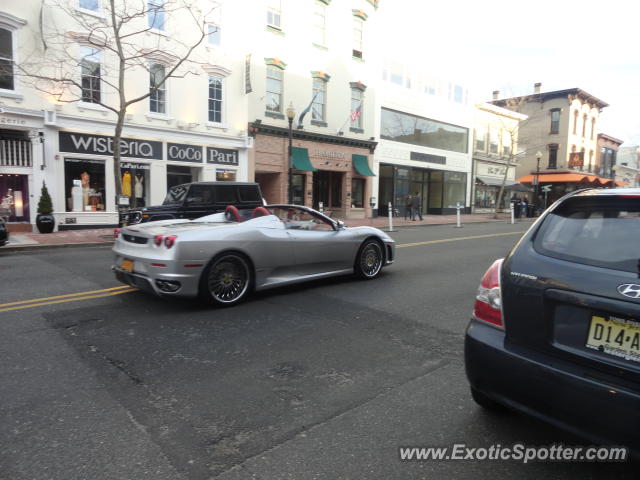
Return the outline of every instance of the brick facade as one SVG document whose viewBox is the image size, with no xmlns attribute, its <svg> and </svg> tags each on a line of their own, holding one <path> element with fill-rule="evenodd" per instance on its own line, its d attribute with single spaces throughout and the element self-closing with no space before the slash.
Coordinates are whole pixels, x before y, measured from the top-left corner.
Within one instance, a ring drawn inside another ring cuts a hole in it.
<svg viewBox="0 0 640 480">
<path fill-rule="evenodd" d="M 293 147 L 307 148 L 312 165 L 320 171 L 342 172 L 341 208 L 326 208 L 332 216 L 340 218 L 365 218 L 371 216 L 371 209 L 369 205 L 369 199 L 371 195 L 371 177 L 359 175 L 354 169 L 352 159 L 353 154 L 365 155 L 371 161 L 369 149 L 305 140 L 293 139 Z M 286 203 L 288 199 L 288 138 L 279 136 L 256 134 L 253 151 L 254 180 L 261 185 L 263 195 L 268 203 Z M 352 178 L 361 178 L 365 180 L 364 199 L 364 208 L 352 208 L 351 197 Z M 313 184 L 314 172 L 295 170 L 293 173 L 306 174 L 305 193 L 305 205 L 313 208 Z"/>
</svg>

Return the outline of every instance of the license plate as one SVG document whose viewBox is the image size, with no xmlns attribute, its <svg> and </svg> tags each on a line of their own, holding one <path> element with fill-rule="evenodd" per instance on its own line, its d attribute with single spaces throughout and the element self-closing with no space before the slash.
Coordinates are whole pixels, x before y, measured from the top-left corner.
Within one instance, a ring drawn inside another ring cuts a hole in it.
<svg viewBox="0 0 640 480">
<path fill-rule="evenodd" d="M 133 264 L 134 264 L 133 260 L 124 258 L 126 259 L 123 259 L 120 265 L 120 267 L 121 269 L 126 271 L 131 272 L 133 271 Z"/>
<path fill-rule="evenodd" d="M 586 347 L 628 360 L 640 362 L 640 323 L 630 320 L 614 317 L 608 317 L 592 315 Z"/>
</svg>

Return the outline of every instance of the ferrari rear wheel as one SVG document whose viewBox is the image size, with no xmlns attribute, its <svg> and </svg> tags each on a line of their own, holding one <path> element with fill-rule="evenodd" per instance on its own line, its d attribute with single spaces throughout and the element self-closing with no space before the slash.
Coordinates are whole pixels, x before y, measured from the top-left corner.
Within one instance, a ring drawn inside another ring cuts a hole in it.
<svg viewBox="0 0 640 480">
<path fill-rule="evenodd" d="M 251 269 L 247 260 L 242 255 L 234 253 L 227 253 L 216 258 L 208 265 L 203 274 L 201 285 L 201 294 L 204 299 L 209 302 L 221 306 L 230 306 L 239 303 L 249 292 L 252 280 L 252 276 Z"/>
<path fill-rule="evenodd" d="M 384 256 L 383 249 L 380 243 L 374 240 L 367 240 L 361 247 L 357 256 L 355 266 L 355 272 L 358 277 L 365 279 L 372 279 L 376 277 L 380 274 L 384 260 Z"/>
</svg>

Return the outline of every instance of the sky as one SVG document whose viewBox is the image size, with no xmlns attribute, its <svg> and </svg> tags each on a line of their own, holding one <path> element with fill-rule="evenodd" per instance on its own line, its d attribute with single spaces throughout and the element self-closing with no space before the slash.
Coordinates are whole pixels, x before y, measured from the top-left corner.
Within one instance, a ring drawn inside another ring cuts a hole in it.
<svg viewBox="0 0 640 480">
<path fill-rule="evenodd" d="M 528 1 L 484 0 L 480 1 L 460 0 L 382 0 L 378 11 L 384 32 L 383 50 L 400 61 L 415 64 L 419 61 L 427 71 L 434 69 L 439 76 L 457 81 L 469 88 L 471 98 L 479 101 L 491 99 L 492 91 L 501 90 L 501 98 L 533 93 L 533 83 L 541 82 L 543 92 L 577 87 L 609 104 L 601 113 L 599 131 L 624 141 L 626 145 L 640 145 L 640 40 L 638 34 L 638 12 L 631 8 L 635 3 L 628 0 L 581 0 L 542 0 Z"/>
</svg>

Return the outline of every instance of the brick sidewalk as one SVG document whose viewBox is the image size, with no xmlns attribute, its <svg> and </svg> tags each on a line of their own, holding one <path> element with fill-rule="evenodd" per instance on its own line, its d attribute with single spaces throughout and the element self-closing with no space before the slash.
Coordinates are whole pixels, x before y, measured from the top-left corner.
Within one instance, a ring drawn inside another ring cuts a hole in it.
<svg viewBox="0 0 640 480">
<path fill-rule="evenodd" d="M 25 247 L 87 245 L 108 244 L 113 241 L 113 229 L 90 229 L 61 231 L 49 234 L 31 233 L 11 233 L 9 244 L 5 247 L 0 248 L 0 251 L 12 247 L 21 248 Z M 456 215 L 424 215 L 422 220 L 415 221 L 405 220 L 401 217 L 393 218 L 393 229 L 433 225 L 456 224 Z M 467 214 L 461 215 L 461 224 L 488 222 L 509 222 L 509 214 L 499 214 L 497 219 L 491 214 L 484 213 L 482 214 Z M 385 230 L 389 228 L 388 217 L 378 217 L 373 219 L 348 219 L 344 222 L 350 227 L 359 226 L 371 226 Z"/>
</svg>

